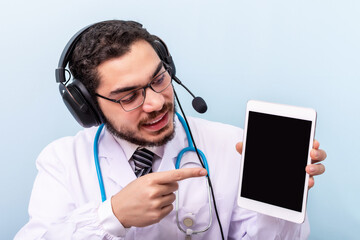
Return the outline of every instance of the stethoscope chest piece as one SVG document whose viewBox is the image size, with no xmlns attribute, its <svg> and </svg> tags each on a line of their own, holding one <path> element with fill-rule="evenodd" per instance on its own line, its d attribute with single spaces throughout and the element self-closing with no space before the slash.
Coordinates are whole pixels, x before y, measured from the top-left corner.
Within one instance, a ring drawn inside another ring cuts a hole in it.
<svg viewBox="0 0 360 240">
<path fill-rule="evenodd" d="M 189 216 L 184 217 L 182 222 L 183 222 L 184 225 L 189 228 L 193 226 L 194 222 L 195 222 L 193 216 L 190 215 L 194 215 L 192 214 L 188 214 Z"/>
</svg>

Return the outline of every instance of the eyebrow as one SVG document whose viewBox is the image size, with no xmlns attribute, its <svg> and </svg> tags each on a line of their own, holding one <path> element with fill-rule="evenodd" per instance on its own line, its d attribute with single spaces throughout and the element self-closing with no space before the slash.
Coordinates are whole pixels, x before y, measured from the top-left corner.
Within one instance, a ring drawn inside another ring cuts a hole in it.
<svg viewBox="0 0 360 240">
<path fill-rule="evenodd" d="M 115 95 L 120 93 L 125 92 L 132 90 L 139 89 L 139 86 L 130 86 L 128 87 L 120 88 L 110 92 L 110 96 Z M 161 69 L 163 65 L 163 63 L 164 62 L 160 61 L 155 70 L 152 76 L 152 78 L 156 77 L 156 76 L 159 72 Z"/>
</svg>

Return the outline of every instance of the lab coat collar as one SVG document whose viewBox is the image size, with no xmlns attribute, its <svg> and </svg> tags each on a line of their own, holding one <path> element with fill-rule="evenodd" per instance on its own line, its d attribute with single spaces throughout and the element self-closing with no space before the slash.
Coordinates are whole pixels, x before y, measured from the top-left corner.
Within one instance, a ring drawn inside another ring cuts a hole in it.
<svg viewBox="0 0 360 240">
<path fill-rule="evenodd" d="M 140 146 L 129 142 L 125 140 L 114 136 L 114 138 L 122 148 L 123 149 L 127 159 L 130 160 L 132 157 L 134 153 Z M 163 158 L 164 146 L 159 146 L 155 147 L 144 147 L 147 149 L 152 152 L 156 155 L 161 158 Z"/>
</svg>

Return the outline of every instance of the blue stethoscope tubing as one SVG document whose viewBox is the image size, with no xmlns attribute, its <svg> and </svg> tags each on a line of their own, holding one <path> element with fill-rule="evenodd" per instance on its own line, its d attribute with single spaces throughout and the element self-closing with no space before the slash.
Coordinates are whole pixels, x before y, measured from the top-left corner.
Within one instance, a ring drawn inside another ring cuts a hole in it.
<svg viewBox="0 0 360 240">
<path fill-rule="evenodd" d="M 183 127 L 185 131 L 187 137 L 188 143 L 188 147 L 185 148 L 180 151 L 177 157 L 175 168 L 178 169 L 180 168 L 180 165 L 183 154 L 190 151 L 196 152 L 197 151 L 201 157 L 202 160 L 205 168 L 207 171 L 209 177 L 209 169 L 208 165 L 207 160 L 204 153 L 200 150 L 199 149 L 195 149 L 188 127 L 183 117 L 177 112 L 175 112 Z"/>
<path fill-rule="evenodd" d="M 100 189 L 102 201 L 103 203 L 106 199 L 105 189 L 104 186 L 103 179 L 99 162 L 99 153 L 98 155 L 99 139 L 100 133 L 101 133 L 104 126 L 104 124 L 101 124 L 98 129 L 95 136 L 94 143 L 94 149 L 93 154 L 94 152 L 94 158 L 97 175 Z"/>
<path fill-rule="evenodd" d="M 197 151 L 201 157 L 202 160 L 205 168 L 206 169 L 208 174 L 207 177 L 209 177 L 209 169 L 208 165 L 207 160 L 204 154 L 201 150 L 195 148 L 192 140 L 190 134 L 188 127 L 183 117 L 177 112 L 175 112 L 185 131 L 187 137 L 188 143 L 188 147 L 185 148 L 180 151 L 177 157 L 176 163 L 175 164 L 175 168 L 179 170 L 180 166 L 181 160 L 184 154 L 185 153 L 191 151 L 195 152 Z M 99 139 L 100 135 L 105 124 L 101 124 L 98 129 L 95 136 L 94 141 L 93 151 L 94 155 L 94 160 L 98 179 L 101 195 L 102 202 L 104 202 L 106 199 L 105 187 L 104 186 L 103 179 L 99 162 L 99 153 L 98 155 Z"/>
</svg>

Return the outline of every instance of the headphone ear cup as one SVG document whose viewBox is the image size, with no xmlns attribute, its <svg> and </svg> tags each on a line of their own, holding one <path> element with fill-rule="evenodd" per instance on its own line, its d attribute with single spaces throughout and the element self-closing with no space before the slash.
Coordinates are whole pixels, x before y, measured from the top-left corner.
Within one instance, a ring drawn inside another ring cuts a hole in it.
<svg viewBox="0 0 360 240">
<path fill-rule="evenodd" d="M 153 47 L 160 59 L 168 65 L 170 66 L 170 73 L 172 78 L 175 77 L 176 71 L 175 65 L 171 55 L 170 54 L 166 45 L 159 37 L 155 36 L 155 40 L 153 43 Z"/>
<path fill-rule="evenodd" d="M 67 107 L 73 116 L 77 121 L 80 125 L 86 128 L 99 125 L 104 122 L 101 114 L 97 107 L 94 103 L 89 93 L 83 84 L 79 80 L 75 79 L 71 83 L 66 86 L 62 84 L 59 85 L 60 94 L 61 94 L 64 102 Z"/>
</svg>

